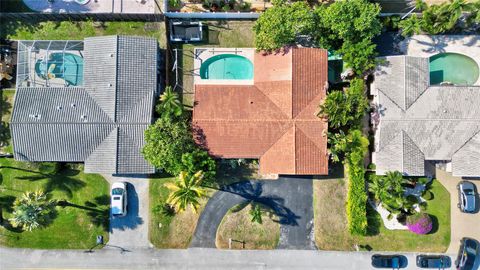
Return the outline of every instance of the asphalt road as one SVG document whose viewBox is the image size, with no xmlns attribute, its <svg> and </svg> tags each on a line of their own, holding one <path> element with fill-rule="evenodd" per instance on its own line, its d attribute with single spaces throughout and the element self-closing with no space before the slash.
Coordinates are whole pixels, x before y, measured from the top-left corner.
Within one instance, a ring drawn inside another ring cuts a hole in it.
<svg viewBox="0 0 480 270">
<path fill-rule="evenodd" d="M 34 250 L 24 249 L 14 249 L 0 248 L 0 269 L 4 270 L 17 269 L 210 269 L 299 269 L 358 270 L 374 269 L 371 266 L 371 252 L 332 252 L 308 250 L 285 250 L 253 251 L 223 250 L 198 248 L 183 250 L 136 249 L 130 252 L 122 252 L 116 249 L 106 249 L 90 253 L 79 251 Z M 408 267 L 403 269 L 418 269 L 415 265 L 415 254 L 405 254 L 408 259 Z"/>
<path fill-rule="evenodd" d="M 284 249 L 315 249 L 313 234 L 313 202 L 312 177 L 281 177 L 277 180 L 257 180 L 240 182 L 224 187 L 222 191 L 218 191 L 208 202 L 200 217 L 190 246 L 195 247 L 214 248 L 217 229 L 222 219 L 229 209 L 236 205 L 244 202 L 253 201 L 259 202 L 268 206 L 276 212 L 280 222 L 280 240 L 277 248 Z"/>
</svg>

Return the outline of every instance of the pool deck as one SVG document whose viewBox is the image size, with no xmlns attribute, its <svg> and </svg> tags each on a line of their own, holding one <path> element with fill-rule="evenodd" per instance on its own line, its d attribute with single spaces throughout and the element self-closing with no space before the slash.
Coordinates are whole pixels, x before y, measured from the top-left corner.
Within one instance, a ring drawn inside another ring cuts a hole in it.
<svg viewBox="0 0 480 270">
<path fill-rule="evenodd" d="M 55 0 L 51 2 L 44 0 L 23 0 L 24 2 L 30 9 L 41 12 L 60 13 L 143 13 L 141 14 L 155 13 L 155 0 L 91 0 L 85 4 L 81 4 L 77 3 L 73 0 Z"/>
<path fill-rule="evenodd" d="M 478 66 L 480 67 L 480 35 L 437 35 L 433 36 L 427 35 L 415 35 L 410 38 L 405 40 L 401 45 L 402 50 L 406 55 L 424 57 L 429 57 L 436 54 L 449 52 L 462 54 L 474 59 Z M 480 85 L 480 76 L 475 84 L 476 85 Z"/>
<path fill-rule="evenodd" d="M 215 48 L 195 48 L 194 51 L 195 55 L 194 64 L 194 73 L 195 71 L 194 80 L 194 84 L 197 85 L 254 85 L 254 79 L 248 80 L 223 80 L 201 79 L 200 74 L 200 68 L 203 62 L 212 57 L 221 54 L 234 54 L 242 56 L 250 60 L 254 65 L 254 59 L 255 49 L 251 48 Z"/>
</svg>

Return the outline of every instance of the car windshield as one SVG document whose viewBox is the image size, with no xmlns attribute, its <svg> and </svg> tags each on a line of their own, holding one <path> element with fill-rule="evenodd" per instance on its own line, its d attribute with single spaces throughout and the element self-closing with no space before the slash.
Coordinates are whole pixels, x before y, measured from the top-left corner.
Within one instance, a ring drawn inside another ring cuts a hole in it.
<svg viewBox="0 0 480 270">
<path fill-rule="evenodd" d="M 120 200 L 120 197 L 116 196 L 112 198 L 114 199 L 112 200 Z"/>
<path fill-rule="evenodd" d="M 114 188 L 112 191 L 112 195 L 122 195 L 124 191 L 122 188 Z"/>
<path fill-rule="evenodd" d="M 464 251 L 462 255 L 461 264 L 463 266 L 468 266 L 472 267 L 475 260 L 476 254 L 476 244 L 473 242 L 467 241 Z"/>
<path fill-rule="evenodd" d="M 471 189 L 465 189 L 464 191 L 466 195 L 474 195 L 474 191 Z"/>
</svg>

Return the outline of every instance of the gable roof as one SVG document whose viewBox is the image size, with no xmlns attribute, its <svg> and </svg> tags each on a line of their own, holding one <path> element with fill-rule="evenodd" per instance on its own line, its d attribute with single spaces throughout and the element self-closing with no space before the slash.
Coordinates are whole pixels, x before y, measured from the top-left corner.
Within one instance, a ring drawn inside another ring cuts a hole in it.
<svg viewBox="0 0 480 270">
<path fill-rule="evenodd" d="M 144 144 L 143 132 L 151 122 L 154 98 L 156 90 L 157 44 L 155 39 L 140 37 L 108 36 L 102 37 L 85 38 L 84 46 L 84 87 L 65 87 L 61 88 L 45 87 L 25 87 L 17 89 L 11 123 L 15 159 L 27 161 L 48 161 L 85 162 L 85 172 L 120 174 L 145 173 L 153 173 L 154 169 L 143 157 L 140 151 Z"/>
<path fill-rule="evenodd" d="M 409 175 L 424 176 L 425 160 L 439 160 L 452 161 L 454 175 L 467 176 L 480 176 L 480 167 L 464 162 L 467 154 L 471 155 L 477 139 L 473 138 L 480 130 L 480 86 L 429 86 L 429 59 L 409 56 L 394 56 L 386 58 L 386 65 L 378 67 L 372 89 L 377 95 L 380 118 L 377 134 L 378 141 L 376 146 L 377 164 L 377 172 L 381 174 L 390 170 L 397 170 Z"/>
<path fill-rule="evenodd" d="M 224 158 L 260 158 L 260 173 L 295 174 L 328 174 L 327 138 L 326 140 L 327 123 L 316 116 L 318 106 L 325 97 L 327 80 L 327 52 L 321 49 L 305 48 L 295 48 L 284 54 L 263 55 L 259 53 L 254 54 L 254 85 L 211 85 L 199 84 L 195 85 L 195 103 L 193 115 L 193 122 L 197 133 L 202 140 L 197 141 L 206 147 L 212 155 Z"/>
</svg>

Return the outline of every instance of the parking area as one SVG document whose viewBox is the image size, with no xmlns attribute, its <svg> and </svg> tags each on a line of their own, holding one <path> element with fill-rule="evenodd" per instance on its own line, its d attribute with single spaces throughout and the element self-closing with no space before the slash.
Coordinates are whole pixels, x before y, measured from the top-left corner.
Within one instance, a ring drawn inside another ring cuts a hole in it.
<svg viewBox="0 0 480 270">
<path fill-rule="evenodd" d="M 148 197 L 149 179 L 141 177 L 117 177 L 106 175 L 104 175 L 110 184 L 110 185 L 115 182 L 127 182 L 128 184 L 127 190 L 128 198 L 127 215 L 124 217 L 114 217 L 110 216 L 110 230 L 109 241 L 107 247 L 123 249 L 140 248 L 147 248 L 152 247 L 148 239 L 148 224 L 149 204 Z"/>
<path fill-rule="evenodd" d="M 459 200 L 457 188 L 457 184 L 464 179 L 452 176 L 451 173 L 436 168 L 436 177 L 445 187 L 450 192 L 451 204 L 451 240 L 450 245 L 447 251 L 448 254 L 457 254 L 460 243 L 460 239 L 464 237 L 470 237 L 480 241 L 480 213 L 470 214 L 462 213 L 457 206 Z M 467 180 L 473 182 L 477 187 L 477 191 L 480 186 L 480 179 L 475 180 L 469 179 Z"/>
</svg>

